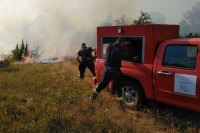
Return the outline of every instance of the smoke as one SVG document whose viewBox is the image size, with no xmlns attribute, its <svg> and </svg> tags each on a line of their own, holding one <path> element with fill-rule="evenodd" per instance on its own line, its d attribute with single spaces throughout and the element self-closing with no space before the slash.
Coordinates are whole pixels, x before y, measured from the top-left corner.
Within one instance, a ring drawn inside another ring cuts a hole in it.
<svg viewBox="0 0 200 133">
<path fill-rule="evenodd" d="M 67 56 L 72 56 L 74 51 L 73 52 L 74 49 L 70 47 L 78 40 L 78 39 L 83 40 L 82 36 L 80 35 L 79 37 L 79 32 L 77 31 L 83 32 L 85 31 L 81 29 L 77 29 L 75 25 L 67 18 L 61 14 L 54 12 L 44 12 L 44 13 L 38 16 L 34 21 L 30 23 L 26 22 L 20 25 L 21 33 L 23 33 L 24 38 L 28 40 L 32 40 L 31 45 L 40 46 L 41 49 L 45 51 L 43 56 L 47 57 L 60 56 L 66 55 Z M 77 38 L 74 37 L 77 36 Z"/>
<path fill-rule="evenodd" d="M 7 53 L 14 49 L 18 41 L 20 43 L 22 39 L 27 40 L 30 47 L 34 49 L 38 46 L 44 51 L 43 56 L 44 58 L 48 57 L 63 56 L 75 56 L 77 52 L 80 48 L 81 43 L 85 42 L 89 46 L 96 46 L 96 27 L 102 25 L 110 25 L 104 23 L 106 18 L 104 17 L 110 12 L 117 18 L 121 13 L 134 16 L 134 0 L 129 0 L 125 1 L 121 0 L 110 0 L 109 2 L 105 0 L 98 1 L 90 0 L 82 1 L 56 0 L 21 0 L 17 2 L 14 0 L 2 1 L 0 0 L 0 26 L 0 37 L 1 35 L 0 44 L 0 54 L 7 52 Z M 109 21 L 113 24 L 110 19 Z M 107 19 L 109 19 L 108 15 Z"/>
<path fill-rule="evenodd" d="M 114 26 L 115 25 L 115 21 L 113 17 L 111 12 L 110 11 L 107 15 L 106 20 L 102 21 L 100 25 L 103 26 Z"/>
<path fill-rule="evenodd" d="M 200 2 L 196 2 L 196 3 L 191 10 L 187 11 L 184 15 L 184 17 L 182 21 L 180 23 L 180 31 L 181 35 L 187 34 L 193 32 L 193 33 L 197 32 L 200 33 Z"/>
<path fill-rule="evenodd" d="M 140 15 L 140 11 L 148 12 L 156 23 L 161 23 L 176 24 L 180 22 L 183 13 L 189 10 L 185 15 L 184 19 L 181 23 L 181 32 L 199 31 L 199 27 L 197 27 L 200 21 L 198 15 L 199 9 L 199 1 L 192 10 L 191 8 L 197 0 L 177 0 L 176 2 L 173 0 L 166 1 L 154 0 L 143 0 L 139 1 L 133 0 L 101 0 L 97 1 L 93 0 L 85 0 L 83 1 L 71 0 L 21 0 L 16 2 L 16 0 L 0 0 L 0 49 L 0 54 L 7 53 L 14 49 L 18 41 L 20 43 L 22 39 L 27 40 L 30 47 L 34 50 L 38 45 L 44 52 L 43 57 L 67 56 L 74 57 L 80 48 L 81 43 L 85 42 L 89 46 L 96 46 L 96 26 L 106 26 L 115 25 L 114 18 L 116 19 L 120 18 L 123 14 L 128 18 L 136 19 Z M 177 8 L 178 4 L 181 8 Z"/>
<path fill-rule="evenodd" d="M 151 18 L 154 23 L 159 24 L 166 24 L 166 18 L 163 16 L 164 15 L 158 12 L 153 11 L 149 13 Z"/>
</svg>

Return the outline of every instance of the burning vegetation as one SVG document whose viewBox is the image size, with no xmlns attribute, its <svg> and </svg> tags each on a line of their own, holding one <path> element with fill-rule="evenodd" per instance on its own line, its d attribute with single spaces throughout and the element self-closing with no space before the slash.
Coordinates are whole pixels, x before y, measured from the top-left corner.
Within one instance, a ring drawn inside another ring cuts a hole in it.
<svg viewBox="0 0 200 133">
<path fill-rule="evenodd" d="M 10 63 L 13 64 L 20 64 L 37 63 L 42 63 L 46 64 L 49 63 L 53 63 L 64 62 L 69 59 L 65 56 L 58 57 L 46 58 L 42 58 L 42 53 L 43 55 L 44 51 L 40 51 L 38 46 L 37 48 L 32 50 L 29 48 L 28 47 L 29 45 L 26 40 L 26 44 L 25 45 L 24 41 L 23 39 L 20 45 L 17 42 L 16 48 L 11 51 L 13 53 L 10 55 L 1 55 L 2 60 L 3 59 L 0 63 L 0 67 L 8 67 Z"/>
</svg>

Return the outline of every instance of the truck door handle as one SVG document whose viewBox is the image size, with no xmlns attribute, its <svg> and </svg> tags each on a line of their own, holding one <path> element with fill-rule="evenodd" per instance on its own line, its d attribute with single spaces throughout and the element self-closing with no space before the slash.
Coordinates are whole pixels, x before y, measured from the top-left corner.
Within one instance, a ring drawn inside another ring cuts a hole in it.
<svg viewBox="0 0 200 133">
<path fill-rule="evenodd" d="M 164 72 L 158 72 L 159 75 L 170 76 L 172 76 L 172 73 Z"/>
</svg>

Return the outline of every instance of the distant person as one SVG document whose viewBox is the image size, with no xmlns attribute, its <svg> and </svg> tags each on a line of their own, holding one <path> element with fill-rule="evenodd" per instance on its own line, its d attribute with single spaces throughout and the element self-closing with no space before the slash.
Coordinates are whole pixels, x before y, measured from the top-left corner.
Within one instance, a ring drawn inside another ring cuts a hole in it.
<svg viewBox="0 0 200 133">
<path fill-rule="evenodd" d="M 95 57 L 96 55 L 96 49 L 91 47 L 86 47 L 86 44 L 84 43 L 81 44 L 81 49 L 79 51 L 76 56 L 76 59 L 79 63 L 79 75 L 81 80 L 85 79 L 84 78 L 84 75 L 86 67 L 88 67 L 91 72 L 95 78 L 96 75 L 95 72 L 95 68 L 94 61 L 92 56 L 92 52 L 94 52 L 95 53 Z M 81 61 L 80 59 L 81 56 Z"/>
<path fill-rule="evenodd" d="M 121 62 L 124 56 L 123 46 L 126 45 L 126 39 L 125 37 L 121 37 L 117 39 L 116 43 L 112 44 L 112 43 L 109 44 L 106 50 L 106 55 L 104 71 L 102 78 L 100 82 L 94 90 L 91 97 L 89 98 L 93 101 L 95 100 L 100 92 L 113 80 L 113 88 L 116 90 L 117 94 L 117 101 L 119 102 L 121 110 L 122 109 L 123 109 L 124 100 L 124 96 L 121 94 L 123 94 L 122 89 L 123 84 L 122 81 L 122 76 L 120 68 L 121 68 Z"/>
</svg>

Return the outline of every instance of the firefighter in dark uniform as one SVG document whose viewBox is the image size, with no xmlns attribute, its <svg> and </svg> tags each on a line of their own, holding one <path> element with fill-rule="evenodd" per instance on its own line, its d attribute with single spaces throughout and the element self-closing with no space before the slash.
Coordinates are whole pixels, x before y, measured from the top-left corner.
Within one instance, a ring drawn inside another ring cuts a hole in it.
<svg viewBox="0 0 200 133">
<path fill-rule="evenodd" d="M 119 101 L 120 105 L 120 107 L 122 107 L 124 99 L 122 89 L 123 84 L 122 81 L 122 75 L 120 70 L 122 58 L 123 58 L 123 54 L 124 54 L 122 46 L 123 47 L 126 43 L 126 39 L 125 37 L 121 37 L 117 39 L 116 43 L 112 44 L 109 44 L 106 50 L 106 55 L 104 71 L 101 81 L 94 90 L 91 97 L 89 98 L 93 101 L 94 101 L 100 92 L 113 80 L 113 86 L 117 93 L 117 101 Z"/>
<path fill-rule="evenodd" d="M 95 72 L 95 67 L 92 55 L 93 50 L 94 52 L 96 57 L 96 49 L 91 47 L 86 47 L 86 44 L 84 43 L 82 43 L 81 48 L 77 54 L 76 57 L 76 59 L 79 63 L 79 75 L 81 80 L 85 79 L 84 78 L 84 75 L 86 67 L 88 67 L 91 72 L 95 78 L 96 75 Z M 81 60 L 79 59 L 81 56 Z"/>
</svg>

